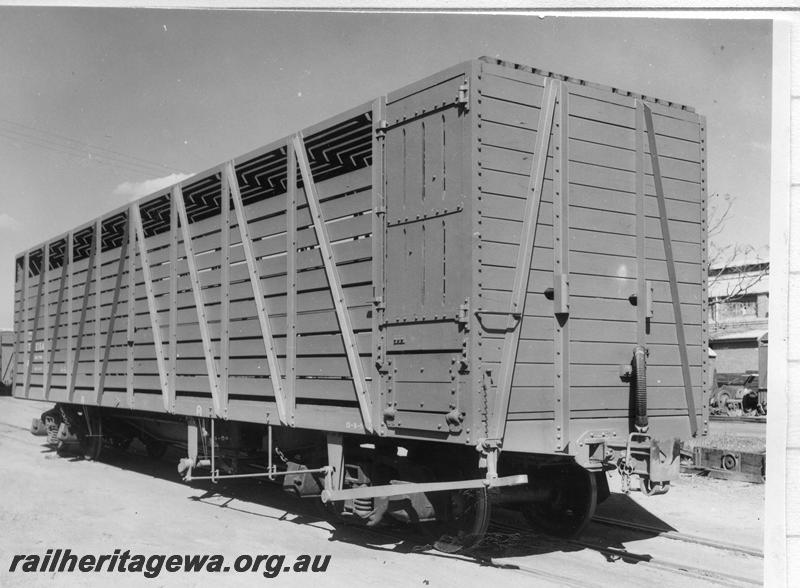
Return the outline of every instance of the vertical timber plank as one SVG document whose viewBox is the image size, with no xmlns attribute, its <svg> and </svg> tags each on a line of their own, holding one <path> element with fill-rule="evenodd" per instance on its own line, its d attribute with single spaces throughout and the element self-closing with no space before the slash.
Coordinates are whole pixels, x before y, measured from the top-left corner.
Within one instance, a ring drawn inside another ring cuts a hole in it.
<svg viewBox="0 0 800 588">
<path fill-rule="evenodd" d="M 94 237 L 95 245 L 94 268 L 94 375 L 94 395 L 95 399 L 100 398 L 100 337 L 101 333 L 100 324 L 100 293 L 102 289 L 103 279 L 102 270 L 103 248 L 103 220 L 98 218 L 94 224 Z"/>
<path fill-rule="evenodd" d="M 66 380 L 67 389 L 69 389 L 69 379 L 72 372 L 72 365 L 73 359 L 72 355 L 74 331 L 73 321 L 74 317 L 74 305 L 73 298 L 74 292 L 73 288 L 74 276 L 74 232 L 69 232 L 67 236 L 67 246 L 65 254 L 66 256 L 65 262 L 69 264 L 68 273 L 67 296 L 67 340 L 65 354 L 66 372 L 65 376 Z"/>
<path fill-rule="evenodd" d="M 635 119 L 635 174 L 636 218 L 636 233 L 637 283 L 637 341 L 639 345 L 646 346 L 647 324 L 648 318 L 646 266 L 646 234 L 644 172 L 645 155 L 644 150 L 644 122 L 643 105 L 641 99 L 636 99 Z"/>
<path fill-rule="evenodd" d="M 555 398 L 554 414 L 555 422 L 556 451 L 567 451 L 570 440 L 570 330 L 568 300 L 569 272 L 569 92 L 568 85 L 561 83 L 558 89 L 558 98 L 556 102 L 555 123 L 557 139 L 553 161 L 554 167 L 553 225 L 554 243 L 554 285 L 559 291 L 554 300 L 556 306 L 554 316 L 554 354 L 555 380 L 554 384 Z"/>
<path fill-rule="evenodd" d="M 384 224 L 386 219 L 384 196 L 384 155 L 385 131 L 381 125 L 385 123 L 386 113 L 386 97 L 380 97 L 373 102 L 372 111 L 373 132 L 372 139 L 372 271 L 373 296 L 371 367 L 373 398 L 383 398 L 385 394 L 385 384 L 383 376 L 387 367 L 383 364 L 385 347 L 384 334 L 382 324 L 384 319 L 385 299 L 383 274 L 384 270 Z M 383 402 L 373 403 L 373 421 L 381 423 L 381 432 L 385 432 L 385 425 L 380 413 L 383 407 Z"/>
<path fill-rule="evenodd" d="M 177 267 L 178 259 L 178 241 L 179 237 L 178 226 L 178 214 L 174 195 L 170 195 L 170 232 L 169 251 L 170 259 L 168 333 L 169 357 L 167 395 L 167 412 L 174 412 L 176 403 L 177 387 L 177 303 L 178 277 Z"/>
<path fill-rule="evenodd" d="M 710 380 L 713 376 L 710 370 L 708 348 L 709 350 L 708 303 L 708 276 L 709 264 L 703 263 L 702 268 L 701 280 L 702 284 L 701 304 L 702 328 L 702 343 L 701 347 L 703 376 L 701 393 L 703 436 L 708 434 L 709 415 L 710 407 L 705 395 L 705 390 L 711 390 L 715 383 Z M 702 259 L 707 259 L 708 251 L 707 195 L 706 170 L 706 116 L 700 116 L 700 148 L 701 182 L 700 186 L 701 192 L 701 251 Z"/>
<path fill-rule="evenodd" d="M 16 388 L 18 377 L 20 352 L 20 339 L 23 329 L 21 322 L 23 313 L 23 308 L 22 304 L 23 298 L 21 294 L 25 289 L 19 289 L 20 295 L 17 294 L 17 285 L 21 288 L 24 283 L 24 254 L 22 258 L 23 268 L 17 274 L 17 260 L 15 259 L 15 293 L 13 346 L 12 356 L 13 368 L 11 368 L 11 394 L 15 397 L 17 393 Z"/>
<path fill-rule="evenodd" d="M 46 243 L 43 247 L 43 254 L 42 267 L 40 271 L 40 279 L 44 279 L 44 287 L 42 305 L 43 305 L 42 328 L 42 353 L 41 357 L 42 375 L 42 392 L 46 395 L 47 392 L 45 383 L 48 378 L 49 366 L 49 351 L 52 344 L 49 333 L 50 313 L 50 275 L 49 264 L 51 243 Z"/>
<path fill-rule="evenodd" d="M 21 333 L 17 336 L 21 337 L 23 361 L 22 366 L 26 372 L 29 360 L 28 338 L 29 328 L 28 322 L 29 318 L 28 302 L 29 300 L 28 294 L 29 284 L 29 261 L 30 251 L 26 251 L 23 257 L 22 279 L 21 300 L 21 310 L 22 314 Z M 23 396 L 26 395 L 25 383 L 22 379 L 23 391 Z M 17 378 L 15 376 L 15 386 L 17 382 Z M 15 388 L 15 396 L 16 394 L 16 386 Z"/>
<path fill-rule="evenodd" d="M 227 416 L 228 408 L 228 397 L 230 354 L 230 228 L 231 224 L 230 213 L 230 185 L 224 166 L 220 169 L 221 179 L 221 242 L 220 287 L 221 291 L 220 326 L 220 401 L 224 412 Z"/>
<path fill-rule="evenodd" d="M 134 220 L 130 210 L 127 215 L 128 221 L 128 232 L 129 236 L 127 246 L 128 270 L 127 279 L 127 321 L 126 344 L 126 390 L 128 409 L 134 409 L 135 405 L 134 370 L 135 320 L 136 302 L 135 298 L 136 290 L 135 286 L 136 256 L 136 238 Z"/>
<path fill-rule="evenodd" d="M 100 318 L 101 314 L 102 264 L 102 219 L 98 218 L 95 222 L 95 232 L 94 237 L 96 254 L 94 258 L 94 335 L 93 339 L 94 345 L 94 385 L 95 399 L 99 399 L 100 395 L 100 390 L 101 350 L 100 346 L 101 334 L 101 323 Z"/>
<path fill-rule="evenodd" d="M 295 423 L 296 401 L 296 349 L 297 315 L 296 305 L 297 291 L 297 167 L 295 154 L 290 139 L 287 143 L 287 302 L 286 353 L 286 401 L 289 423 L 292 427 Z"/>
</svg>

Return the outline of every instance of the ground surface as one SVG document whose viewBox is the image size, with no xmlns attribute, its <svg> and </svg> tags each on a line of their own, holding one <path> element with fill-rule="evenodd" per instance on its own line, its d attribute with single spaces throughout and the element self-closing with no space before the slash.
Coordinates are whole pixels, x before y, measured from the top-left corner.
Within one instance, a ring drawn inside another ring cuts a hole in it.
<svg viewBox="0 0 800 588">
<path fill-rule="evenodd" d="M 154 462 L 139 452 L 111 453 L 100 463 L 58 457 L 26 429 L 44 405 L 0 397 L 0 457 L 5 469 L 0 487 L 0 586 L 74 585 L 169 586 L 271 584 L 293 586 L 495 586 L 565 585 L 559 577 L 567 571 L 579 586 L 640 586 L 645 584 L 698 587 L 711 583 L 610 557 L 589 549 L 553 547 L 534 539 L 491 531 L 483 557 L 448 556 L 420 548 L 418 543 L 391 539 L 357 529 L 336 529 L 315 515 L 313 505 L 286 497 L 279 489 L 247 480 L 214 486 L 200 482 L 189 485 L 180 482 L 175 470 L 178 454 Z M 598 515 L 633 520 L 690 534 L 761 548 L 764 486 L 683 476 L 668 495 L 647 498 L 636 492 L 626 495 L 616 493 L 598 509 Z M 141 574 L 8 573 L 13 554 L 44 554 L 48 548 L 68 548 L 78 554 L 109 554 L 118 549 L 150 556 L 156 554 L 223 554 L 228 565 L 239 555 L 284 554 L 289 564 L 300 554 L 332 555 L 325 574 L 285 572 L 270 580 L 260 573 L 162 573 L 145 584 Z M 588 541 L 701 567 L 718 558 L 718 566 L 731 572 L 744 569 L 753 583 L 761 578 L 761 561 L 653 536 L 642 536 L 592 523 L 586 533 Z M 513 518 L 517 514 L 498 511 L 498 518 Z M 612 491 L 619 488 L 617 477 L 611 476 Z M 493 566 L 483 558 L 493 556 Z"/>
</svg>

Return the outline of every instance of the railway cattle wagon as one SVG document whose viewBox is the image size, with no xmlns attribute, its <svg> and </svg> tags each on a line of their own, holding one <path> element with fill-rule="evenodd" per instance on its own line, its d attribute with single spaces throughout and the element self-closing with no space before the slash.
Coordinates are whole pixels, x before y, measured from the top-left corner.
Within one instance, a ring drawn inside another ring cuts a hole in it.
<svg viewBox="0 0 800 588">
<path fill-rule="evenodd" d="M 104 444 L 124 447 L 136 436 L 157 456 L 171 443 L 186 451 L 178 467 L 187 479 L 266 475 L 298 495 L 321 497 L 332 515 L 374 525 L 383 520 L 429 521 L 443 532 L 438 547 L 454 551 L 482 536 L 494 503 L 520 509 L 533 525 L 558 534 L 577 534 L 609 491 L 604 472 L 616 468 L 648 494 L 664 493 L 679 470 L 679 438 L 706 433 L 708 387 L 706 176 L 705 119 L 686 106 L 484 57 L 456 66 L 119 208 L 20 254 L 16 260 L 16 397 L 56 403 L 42 418 L 65 446 L 75 442 L 87 457 L 97 457 Z"/>
</svg>

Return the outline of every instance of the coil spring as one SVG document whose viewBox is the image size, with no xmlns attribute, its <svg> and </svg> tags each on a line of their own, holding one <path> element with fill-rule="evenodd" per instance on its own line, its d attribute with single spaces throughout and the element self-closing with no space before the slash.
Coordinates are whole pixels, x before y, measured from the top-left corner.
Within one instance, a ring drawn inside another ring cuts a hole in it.
<svg viewBox="0 0 800 588">
<path fill-rule="evenodd" d="M 374 509 L 374 498 L 356 498 L 353 502 L 353 509 L 354 513 L 362 517 L 369 515 Z"/>
</svg>

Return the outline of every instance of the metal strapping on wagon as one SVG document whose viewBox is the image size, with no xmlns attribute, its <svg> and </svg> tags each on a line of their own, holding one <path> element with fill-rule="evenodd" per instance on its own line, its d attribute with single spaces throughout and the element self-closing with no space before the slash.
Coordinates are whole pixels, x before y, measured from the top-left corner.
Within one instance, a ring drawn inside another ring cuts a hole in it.
<svg viewBox="0 0 800 588">
<path fill-rule="evenodd" d="M 684 327 L 673 254 L 668 215 L 665 199 L 652 114 L 650 106 L 637 100 L 637 110 L 643 109 L 645 123 L 649 144 L 650 156 L 659 211 L 659 217 L 664 247 L 677 336 L 686 401 L 692 436 L 697 436 L 697 419 L 686 342 L 686 336 Z"/>
<path fill-rule="evenodd" d="M 367 386 L 364 372 L 343 293 L 340 280 L 333 257 L 333 253 L 324 220 L 321 213 L 317 191 L 307 157 L 305 144 L 301 132 L 293 137 L 293 147 L 303 180 L 304 190 L 313 222 L 314 229 L 322 255 L 325 269 L 332 295 L 350 369 L 353 379 L 365 430 L 370 433 L 374 431 L 372 421 L 372 405 Z"/>
<path fill-rule="evenodd" d="M 512 382 L 521 330 L 525 301 L 538 219 L 555 107 L 556 98 L 561 84 L 558 80 L 548 79 L 545 84 L 545 96 L 539 119 L 525 208 L 522 232 L 518 251 L 509 313 L 503 345 L 497 388 L 497 397 L 493 421 L 488 432 L 488 439 L 504 439 Z"/>
</svg>

